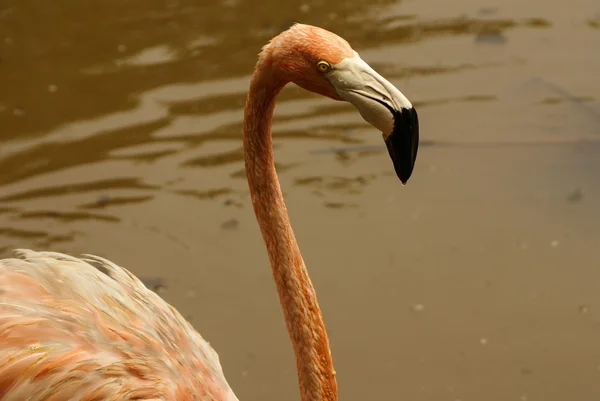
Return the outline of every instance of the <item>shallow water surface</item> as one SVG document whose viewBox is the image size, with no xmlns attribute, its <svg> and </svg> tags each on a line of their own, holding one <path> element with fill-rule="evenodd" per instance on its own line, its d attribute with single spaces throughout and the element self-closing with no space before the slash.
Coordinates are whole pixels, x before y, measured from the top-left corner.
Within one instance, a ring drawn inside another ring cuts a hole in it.
<svg viewBox="0 0 600 401">
<path fill-rule="evenodd" d="M 278 171 L 294 227 L 321 302 L 331 340 L 341 399 L 529 401 L 594 400 L 600 398 L 600 102 L 600 6 L 593 0 L 562 2 L 504 0 L 495 2 L 458 1 L 281 1 L 107 0 L 75 1 L 6 0 L 0 4 L 0 248 L 3 258 L 20 247 L 102 255 L 134 271 L 181 311 L 219 352 L 226 375 L 240 400 L 298 399 L 294 362 L 263 245 L 248 196 L 241 153 L 241 118 L 249 77 L 261 45 L 295 21 L 319 25 L 345 36 L 364 59 L 401 89 L 418 107 L 422 142 L 414 174 L 405 188 L 397 180 L 380 135 L 367 125 L 350 105 L 321 98 L 291 86 L 284 90 L 275 113 L 274 140 Z"/>
</svg>

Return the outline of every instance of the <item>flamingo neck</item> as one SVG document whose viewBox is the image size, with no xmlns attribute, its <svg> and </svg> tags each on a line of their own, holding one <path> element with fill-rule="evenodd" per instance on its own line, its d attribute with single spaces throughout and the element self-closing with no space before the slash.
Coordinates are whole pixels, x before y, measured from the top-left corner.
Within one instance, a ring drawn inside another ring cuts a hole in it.
<svg viewBox="0 0 600 401">
<path fill-rule="evenodd" d="M 252 77 L 244 112 L 243 141 L 246 173 L 254 210 L 267 250 L 284 317 L 295 355 L 300 392 L 302 401 L 337 401 L 337 387 L 327 334 L 316 295 L 291 226 L 275 167 L 272 149 L 271 124 L 277 96 L 286 84 L 283 80 L 277 79 L 270 64 L 260 61 Z"/>
</svg>

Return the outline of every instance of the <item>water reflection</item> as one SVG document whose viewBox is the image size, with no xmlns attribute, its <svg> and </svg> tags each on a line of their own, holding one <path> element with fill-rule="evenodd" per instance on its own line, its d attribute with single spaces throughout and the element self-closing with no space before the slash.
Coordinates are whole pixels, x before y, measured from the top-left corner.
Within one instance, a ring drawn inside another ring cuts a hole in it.
<svg viewBox="0 0 600 401">
<path fill-rule="evenodd" d="M 0 198 L 0 201 L 7 202 L 11 202 L 28 200 L 33 198 L 46 197 L 54 197 L 62 195 L 100 190 L 105 188 L 118 189 L 122 188 L 139 189 L 156 189 L 157 187 L 139 183 L 138 179 L 117 179 L 113 180 L 105 180 L 80 184 L 64 185 L 52 187 L 46 187 L 39 189 L 27 190 L 23 192 L 7 196 Z"/>
<path fill-rule="evenodd" d="M 146 3 L 131 0 L 126 7 L 119 1 L 81 3 L 73 0 L 64 0 L 58 8 L 41 1 L 30 0 L 9 7 L 4 12 L 0 34 L 4 39 L 2 65 L 5 89 L 0 96 L 0 103 L 6 108 L 0 115 L 0 125 L 7 127 L 5 139 L 39 134 L 76 119 L 87 119 L 132 107 L 135 101 L 132 95 L 173 82 L 173 76 L 180 82 L 193 82 L 247 74 L 252 68 L 257 50 L 269 38 L 289 25 L 294 17 L 302 16 L 303 23 L 323 24 L 345 36 L 356 48 L 379 46 L 384 43 L 414 42 L 438 36 L 477 34 L 483 32 L 499 32 L 520 26 L 545 27 L 550 24 L 543 19 L 507 20 L 463 18 L 429 21 L 387 11 L 398 3 L 391 1 L 365 2 L 351 1 L 342 6 L 320 1 L 307 2 L 293 1 L 284 8 L 272 0 L 261 4 L 260 8 L 268 11 L 263 18 L 249 19 L 248 15 L 257 9 L 251 1 L 220 2 L 201 4 L 195 0 Z M 364 23 L 373 19 L 378 20 L 377 24 Z M 98 13 L 85 11 L 111 10 Z"/>
</svg>

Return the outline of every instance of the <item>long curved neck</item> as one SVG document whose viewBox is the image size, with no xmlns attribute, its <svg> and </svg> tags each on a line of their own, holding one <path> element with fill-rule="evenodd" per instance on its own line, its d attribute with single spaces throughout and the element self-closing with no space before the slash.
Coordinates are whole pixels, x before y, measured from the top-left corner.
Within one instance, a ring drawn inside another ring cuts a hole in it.
<svg viewBox="0 0 600 401">
<path fill-rule="evenodd" d="M 275 78 L 269 63 L 260 61 L 253 75 L 245 108 L 243 132 L 243 141 L 246 173 L 254 209 L 267 250 L 286 324 L 293 345 L 296 361 L 300 392 L 302 401 L 337 401 L 337 387 L 328 339 L 317 298 L 292 229 L 275 168 L 272 148 L 271 123 L 277 96 L 286 82 Z"/>
</svg>

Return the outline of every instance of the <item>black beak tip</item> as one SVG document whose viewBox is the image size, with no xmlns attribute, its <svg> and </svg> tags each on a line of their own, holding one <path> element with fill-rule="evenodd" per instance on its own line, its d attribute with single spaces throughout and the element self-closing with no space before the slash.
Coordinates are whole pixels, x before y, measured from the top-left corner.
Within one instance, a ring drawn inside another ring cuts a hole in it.
<svg viewBox="0 0 600 401">
<path fill-rule="evenodd" d="M 394 126 L 393 131 L 385 140 L 386 145 L 396 173 L 403 185 L 405 185 L 411 176 L 413 171 L 417 155 L 419 140 L 419 131 L 418 116 L 415 109 L 412 107 L 409 109 L 402 109 L 399 111 L 393 110 L 394 122 Z"/>
</svg>

